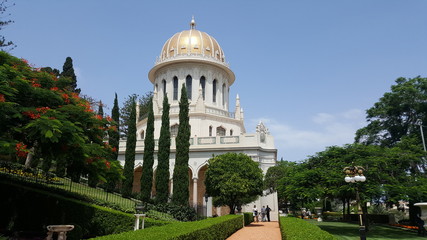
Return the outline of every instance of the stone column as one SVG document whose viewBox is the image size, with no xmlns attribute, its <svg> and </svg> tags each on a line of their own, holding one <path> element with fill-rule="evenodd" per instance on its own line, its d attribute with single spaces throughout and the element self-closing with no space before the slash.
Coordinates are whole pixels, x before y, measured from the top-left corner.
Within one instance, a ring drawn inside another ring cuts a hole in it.
<svg viewBox="0 0 427 240">
<path fill-rule="evenodd" d="M 193 206 L 197 206 L 197 182 L 198 178 L 193 178 Z"/>
<path fill-rule="evenodd" d="M 208 200 L 206 208 L 207 206 L 207 215 L 208 217 L 212 217 L 213 213 L 212 215 L 212 197 L 209 197 Z"/>
</svg>

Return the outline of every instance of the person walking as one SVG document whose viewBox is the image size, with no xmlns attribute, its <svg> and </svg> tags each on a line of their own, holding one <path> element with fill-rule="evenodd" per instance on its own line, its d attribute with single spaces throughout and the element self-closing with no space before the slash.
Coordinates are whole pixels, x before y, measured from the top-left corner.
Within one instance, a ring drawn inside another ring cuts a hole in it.
<svg viewBox="0 0 427 240">
<path fill-rule="evenodd" d="M 264 222 L 266 221 L 266 211 L 265 206 L 262 206 L 261 211 L 261 221 Z"/>
<path fill-rule="evenodd" d="M 265 209 L 266 214 L 268 222 L 270 222 L 270 214 L 271 208 L 269 208 L 268 204 L 267 207 Z"/>
<path fill-rule="evenodd" d="M 254 205 L 253 212 L 254 222 L 259 222 L 258 215 L 258 211 L 256 205 Z"/>
</svg>

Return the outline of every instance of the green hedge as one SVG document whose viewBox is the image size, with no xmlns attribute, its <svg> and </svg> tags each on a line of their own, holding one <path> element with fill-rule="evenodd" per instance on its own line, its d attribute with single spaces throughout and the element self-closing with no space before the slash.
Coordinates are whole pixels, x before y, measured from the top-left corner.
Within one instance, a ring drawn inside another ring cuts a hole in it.
<svg viewBox="0 0 427 240">
<path fill-rule="evenodd" d="M 289 217 L 280 217 L 279 220 L 282 237 L 283 240 L 298 240 L 302 239 L 307 240 L 335 240 L 335 237 L 329 233 L 319 228 L 319 227 L 299 218 Z"/>
<path fill-rule="evenodd" d="M 247 212 L 243 213 L 244 215 L 244 225 L 246 226 L 253 222 L 254 219 L 253 214 L 252 212 Z"/>
<path fill-rule="evenodd" d="M 231 235 L 242 227 L 243 215 L 227 215 L 221 217 L 213 218 L 192 222 L 181 222 L 173 223 L 163 226 L 141 230 L 128 232 L 100 237 L 96 238 L 96 240 L 131 240 L 135 239 L 142 240 L 167 240 L 171 239 L 176 240 L 219 240 L 226 239 Z"/>
<path fill-rule="evenodd" d="M 46 236 L 46 226 L 60 224 L 70 224 L 75 225 L 75 229 L 70 232 L 68 236 L 70 240 L 99 236 L 133 230 L 134 220 L 134 215 L 126 213 L 73 199 L 66 198 L 62 196 L 31 188 L 17 184 L 13 184 L 0 181 L 0 212 L 0 229 L 4 229 L 11 233 L 15 233 L 24 231 Z M 168 222 L 146 219 L 146 227 L 170 224 Z"/>
</svg>

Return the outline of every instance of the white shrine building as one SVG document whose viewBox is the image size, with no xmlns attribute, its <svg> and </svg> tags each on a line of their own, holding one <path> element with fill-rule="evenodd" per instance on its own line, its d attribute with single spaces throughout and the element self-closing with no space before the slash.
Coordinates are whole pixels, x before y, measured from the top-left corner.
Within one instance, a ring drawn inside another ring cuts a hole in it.
<svg viewBox="0 0 427 240">
<path fill-rule="evenodd" d="M 228 214 L 228 209 L 212 207 L 212 199 L 205 200 L 205 187 L 204 183 L 208 160 L 214 155 L 218 155 L 230 152 L 243 153 L 251 157 L 259 166 L 265 175 L 268 168 L 276 164 L 277 154 L 273 137 L 263 123 L 258 124 L 254 133 L 247 133 L 244 124 L 244 116 L 238 94 L 234 108 L 234 112 L 229 112 L 229 91 L 235 80 L 235 76 L 225 59 L 224 51 L 213 37 L 196 29 L 194 18 L 190 24 L 190 29 L 175 34 L 165 42 L 154 66 L 147 75 L 154 87 L 153 98 L 153 106 L 155 121 L 155 155 L 154 172 L 157 165 L 157 147 L 160 135 L 163 97 L 167 94 L 170 105 L 170 121 L 171 141 L 170 164 L 170 194 L 174 186 L 172 177 L 174 167 L 176 150 L 175 139 L 178 130 L 179 120 L 179 101 L 182 84 L 186 85 L 189 102 L 189 116 L 191 128 L 190 148 L 189 157 L 190 196 L 189 203 L 195 206 L 207 206 L 207 216 Z M 144 140 L 147 118 L 137 122 L 137 135 L 135 169 L 133 192 L 139 192 L 144 152 Z M 277 222 L 278 210 L 277 194 L 273 193 L 269 195 L 260 197 L 256 202 L 243 206 L 243 211 L 251 212 L 254 204 L 259 210 L 263 206 L 269 205 L 272 210 L 271 219 Z M 126 141 L 121 140 L 119 150 L 119 159 L 123 166 L 126 146 Z"/>
</svg>

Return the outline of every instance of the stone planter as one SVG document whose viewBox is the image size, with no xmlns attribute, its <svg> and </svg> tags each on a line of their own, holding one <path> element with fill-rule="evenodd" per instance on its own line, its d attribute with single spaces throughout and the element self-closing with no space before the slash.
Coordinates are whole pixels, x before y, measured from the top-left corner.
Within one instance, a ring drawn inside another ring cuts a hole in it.
<svg viewBox="0 0 427 240">
<path fill-rule="evenodd" d="M 420 218 L 425 222 L 427 222 L 427 202 L 423 202 L 419 203 L 415 203 L 414 206 L 417 206 L 421 208 L 421 214 Z M 425 228 L 427 225 L 426 223 L 424 226 Z"/>
</svg>

